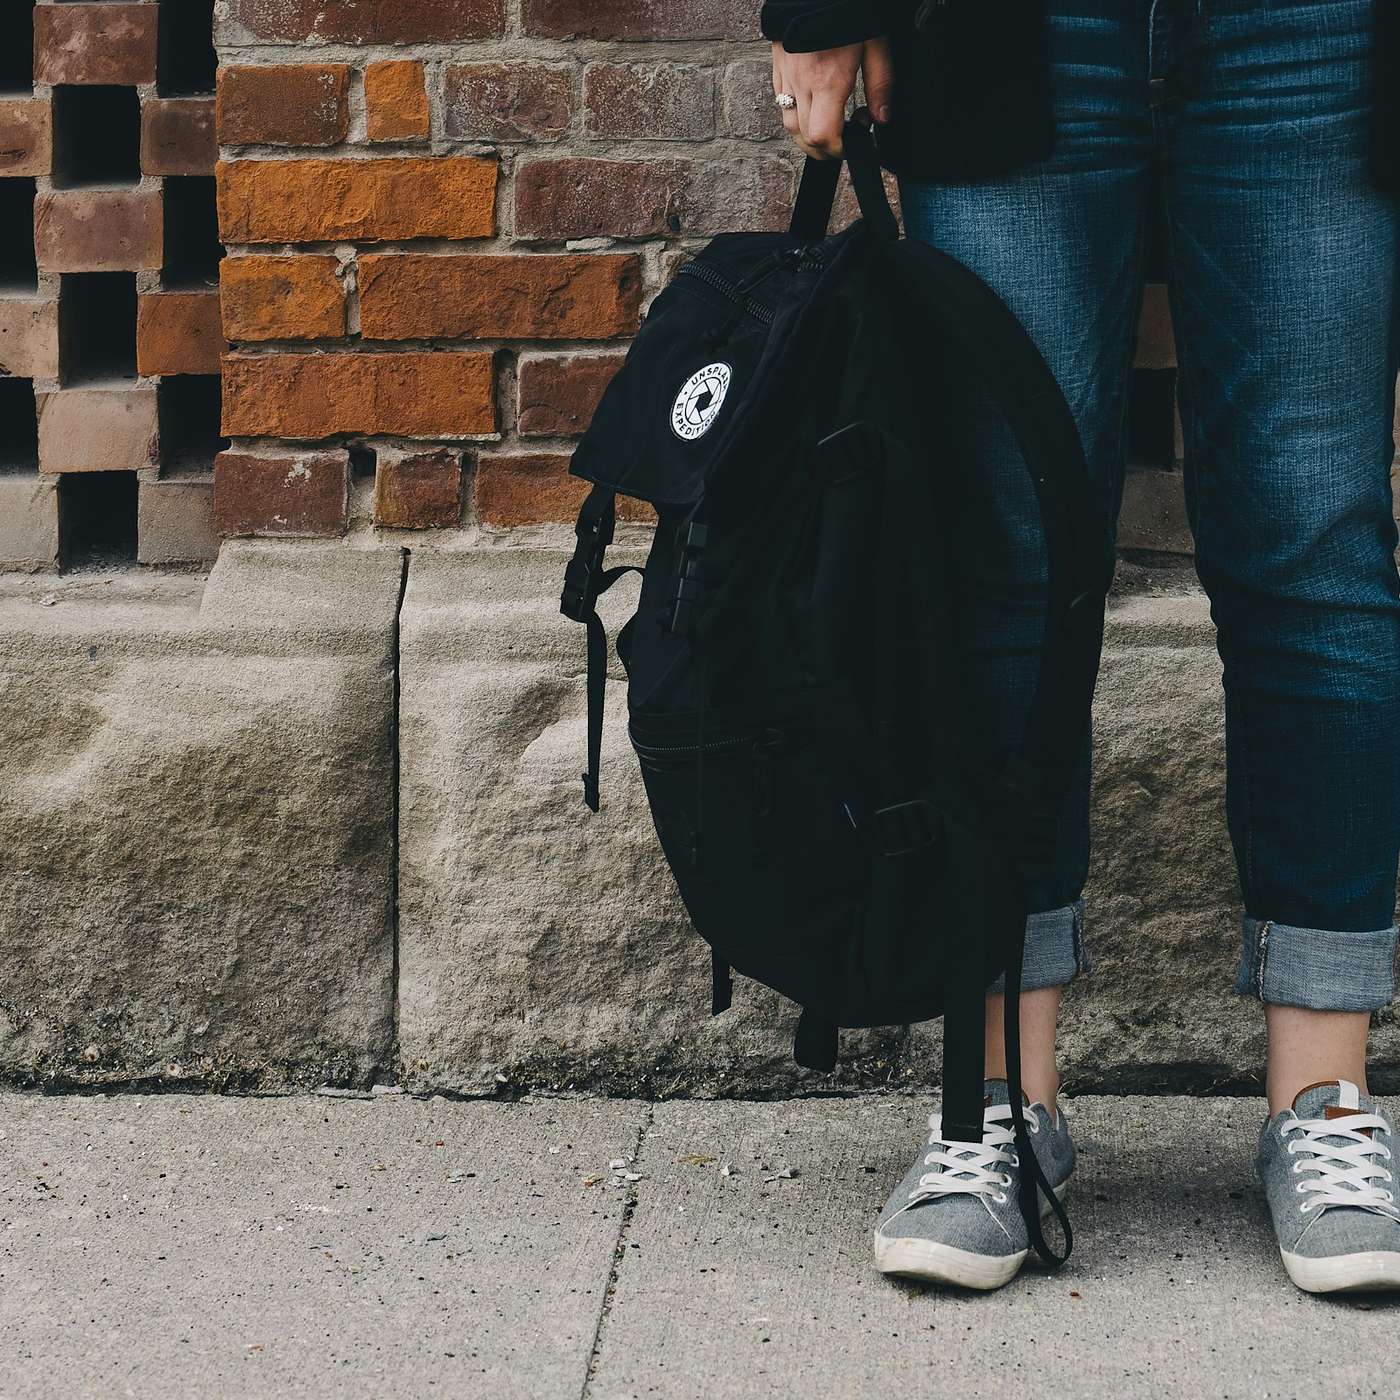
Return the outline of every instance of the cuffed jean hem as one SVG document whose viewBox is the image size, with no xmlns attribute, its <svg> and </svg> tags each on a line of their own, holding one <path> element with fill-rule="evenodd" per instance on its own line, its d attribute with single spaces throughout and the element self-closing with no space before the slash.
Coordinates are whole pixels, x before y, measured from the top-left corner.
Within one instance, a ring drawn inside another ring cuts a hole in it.
<svg viewBox="0 0 1400 1400">
<path fill-rule="evenodd" d="M 1060 908 L 1031 914 L 1027 920 L 1021 988 L 1023 992 L 1069 984 L 1077 975 L 1090 971 L 1090 963 L 1084 947 L 1083 932 L 1084 902 L 1080 900 Z M 1005 992 L 1005 974 L 989 987 L 989 995 Z"/>
<path fill-rule="evenodd" d="M 1243 950 L 1235 985 L 1236 992 L 1272 1004 L 1331 1011 L 1373 1011 L 1388 1005 L 1395 995 L 1396 926 L 1372 932 L 1337 932 L 1303 928 L 1245 916 L 1243 923 Z"/>
</svg>

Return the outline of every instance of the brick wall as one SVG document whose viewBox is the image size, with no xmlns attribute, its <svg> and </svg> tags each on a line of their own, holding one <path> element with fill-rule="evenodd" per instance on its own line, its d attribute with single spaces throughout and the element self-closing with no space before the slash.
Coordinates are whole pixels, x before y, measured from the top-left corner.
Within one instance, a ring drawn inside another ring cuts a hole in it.
<svg viewBox="0 0 1400 1400">
<path fill-rule="evenodd" d="M 755 0 L 225 0 L 6 4 L 0 26 L 0 228 L 11 229 L 0 246 L 0 410 L 16 409 L 0 444 L 0 567 L 80 559 L 84 550 L 124 546 L 146 563 L 210 557 L 220 535 L 334 536 L 360 526 L 503 529 L 570 518 L 581 492 L 566 476 L 567 457 L 649 301 L 684 255 L 724 228 L 782 226 L 799 166 L 777 122 Z M 1150 293 L 1135 405 L 1136 474 L 1124 510 L 1128 542 L 1160 545 L 1174 530 L 1174 373 L 1162 297 Z M 219 160 L 214 230 L 211 123 L 215 110 Z M 211 97 L 210 25 L 218 44 L 217 102 Z M 228 252 L 214 290 L 220 239 Z"/>
<path fill-rule="evenodd" d="M 28 3 L 6 0 L 0 13 L 0 566 L 52 567 L 60 558 L 137 558 L 149 564 L 206 560 L 217 544 L 212 527 L 213 459 L 218 451 L 220 334 L 216 274 L 221 253 L 215 224 L 212 5 L 190 0 L 140 0 L 136 3 Z"/>
</svg>

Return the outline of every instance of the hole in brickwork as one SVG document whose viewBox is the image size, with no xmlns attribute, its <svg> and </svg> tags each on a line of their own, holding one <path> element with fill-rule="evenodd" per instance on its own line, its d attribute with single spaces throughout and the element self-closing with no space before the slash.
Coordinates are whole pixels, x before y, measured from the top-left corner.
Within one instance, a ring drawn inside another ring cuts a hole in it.
<svg viewBox="0 0 1400 1400">
<path fill-rule="evenodd" d="M 221 382 L 219 376 L 183 375 L 162 379 L 158 388 L 158 412 L 161 468 L 163 472 L 211 472 L 215 456 L 229 446 L 228 440 L 219 436 L 221 405 Z"/>
<path fill-rule="evenodd" d="M 34 239 L 34 217 L 35 181 L 31 179 L 0 179 L 0 292 L 34 291 L 37 287 L 37 268 Z"/>
<path fill-rule="evenodd" d="M 141 114 L 139 96 L 135 88 L 115 86 L 64 86 L 56 87 L 53 92 L 54 150 L 53 180 L 57 187 L 135 184 L 140 178 Z"/>
<path fill-rule="evenodd" d="M 213 0 L 161 0 L 159 11 L 158 46 L 158 89 L 164 96 L 214 92 L 218 61 L 213 42 Z"/>
<path fill-rule="evenodd" d="M 348 450 L 349 464 L 352 477 L 356 479 L 373 481 L 377 468 L 377 454 L 374 449 L 363 444 L 358 446 L 351 446 Z"/>
<path fill-rule="evenodd" d="M 1140 370 L 1134 370 L 1131 381 L 1128 421 L 1128 461 L 1138 466 L 1169 468 L 1175 464 L 1175 412 L 1177 377 L 1176 370 Z"/>
<path fill-rule="evenodd" d="M 37 417 L 33 381 L 0 376 L 0 472 L 19 472 L 38 471 Z"/>
<path fill-rule="evenodd" d="M 219 264 L 224 253 L 219 239 L 214 179 L 207 177 L 177 177 L 164 180 L 164 231 L 163 286 L 168 289 L 212 286 L 217 284 Z"/>
<path fill-rule="evenodd" d="M 59 482 L 60 555 L 63 568 L 130 563 L 136 558 L 138 483 L 135 473 L 125 472 L 64 473 Z"/>
<path fill-rule="evenodd" d="M 60 297 L 60 378 L 65 385 L 112 379 L 136 378 L 136 341 L 137 287 L 135 274 L 123 273 L 63 274 Z"/>
<path fill-rule="evenodd" d="M 33 91 L 33 12 L 35 7 L 31 0 L 0 0 L 0 93 L 10 94 Z"/>
</svg>

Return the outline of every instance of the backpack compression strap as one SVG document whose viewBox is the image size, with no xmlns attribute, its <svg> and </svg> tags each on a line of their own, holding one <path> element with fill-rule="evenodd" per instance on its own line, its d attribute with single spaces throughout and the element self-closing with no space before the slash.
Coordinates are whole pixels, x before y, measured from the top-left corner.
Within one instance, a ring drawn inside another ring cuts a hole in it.
<svg viewBox="0 0 1400 1400">
<path fill-rule="evenodd" d="M 601 484 L 592 488 L 580 511 L 575 527 L 577 539 L 576 550 L 566 569 L 560 613 L 587 626 L 587 771 L 583 774 L 584 802 L 593 813 L 599 810 L 599 776 L 607 674 L 607 636 L 596 610 L 597 599 L 624 575 L 642 571 L 634 566 L 604 569 L 604 553 L 614 537 L 616 492 Z"/>
</svg>

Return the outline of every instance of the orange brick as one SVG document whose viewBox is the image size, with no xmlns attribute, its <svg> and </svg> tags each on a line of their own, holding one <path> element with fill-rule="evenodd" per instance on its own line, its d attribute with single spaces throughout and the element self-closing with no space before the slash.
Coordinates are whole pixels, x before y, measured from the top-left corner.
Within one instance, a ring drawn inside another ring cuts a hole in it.
<svg viewBox="0 0 1400 1400">
<path fill-rule="evenodd" d="M 344 337 L 346 330 L 346 305 L 335 257 L 305 255 L 301 256 L 250 256 L 225 259 L 221 266 L 220 289 L 225 336 L 231 341 L 292 340 Z"/>
<path fill-rule="evenodd" d="M 139 299 L 137 318 L 137 360 L 139 373 L 144 376 L 187 374 L 215 375 L 219 373 L 224 344 L 220 321 L 218 295 L 212 292 L 166 292 L 142 295 Z"/>
<path fill-rule="evenodd" d="M 479 338 L 606 339 L 635 333 L 640 317 L 641 261 L 634 255 L 524 255 L 520 256 L 384 254 L 361 257 L 359 267 L 363 336 L 375 339 L 407 339 L 443 336 Z"/>
<path fill-rule="evenodd" d="M 589 488 L 585 482 L 568 474 L 569 457 L 558 454 L 531 453 L 483 457 L 478 464 L 475 480 L 475 499 L 478 518 L 484 524 L 507 527 L 552 522 L 573 521 Z"/>
<path fill-rule="evenodd" d="M 365 87 L 368 138 L 374 141 L 426 139 L 430 134 L 430 118 L 423 65 L 420 61 L 403 60 L 372 63 L 366 68 Z"/>
<path fill-rule="evenodd" d="M 493 355 L 486 351 L 376 354 L 357 352 L 227 356 L 224 361 L 223 428 L 225 435 L 316 440 L 342 433 L 381 434 L 437 438 L 488 434 L 496 431 Z"/>
<path fill-rule="evenodd" d="M 229 66 L 218 74 L 216 122 L 220 142 L 227 145 L 262 144 L 302 146 L 330 146 L 347 139 L 349 66 L 343 64 L 307 64 L 303 65 Z"/>
<path fill-rule="evenodd" d="M 462 461 L 460 452 L 448 450 L 397 457 L 379 453 L 376 473 L 374 514 L 376 523 L 399 528 L 452 528 L 460 523 Z"/>
<path fill-rule="evenodd" d="M 231 161 L 219 166 L 219 215 L 225 241 L 235 243 L 275 243 L 332 240 L 371 241 L 422 238 L 471 238 L 491 236 L 495 227 L 496 161 L 469 157 L 348 160 Z"/>
</svg>

